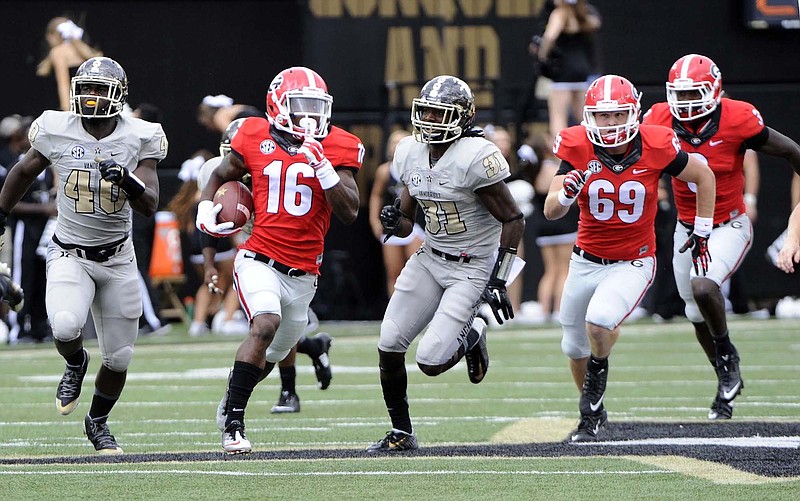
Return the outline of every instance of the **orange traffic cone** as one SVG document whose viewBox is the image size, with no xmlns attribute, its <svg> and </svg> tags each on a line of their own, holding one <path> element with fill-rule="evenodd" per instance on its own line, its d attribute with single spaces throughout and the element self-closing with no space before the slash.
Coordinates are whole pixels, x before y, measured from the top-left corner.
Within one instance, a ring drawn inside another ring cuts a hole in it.
<svg viewBox="0 0 800 501">
<path fill-rule="evenodd" d="M 183 263 L 178 223 L 174 213 L 167 211 L 160 211 L 155 214 L 155 231 L 150 268 L 150 276 L 155 279 L 165 277 L 172 277 L 183 274 Z"/>
</svg>

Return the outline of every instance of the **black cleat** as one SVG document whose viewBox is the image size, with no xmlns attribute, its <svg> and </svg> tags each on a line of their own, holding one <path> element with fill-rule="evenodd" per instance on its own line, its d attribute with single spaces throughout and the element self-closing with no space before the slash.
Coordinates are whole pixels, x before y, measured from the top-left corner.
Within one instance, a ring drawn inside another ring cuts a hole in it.
<svg viewBox="0 0 800 501">
<path fill-rule="evenodd" d="M 733 411 L 734 403 L 732 402 L 725 402 L 720 400 L 719 395 L 717 395 L 710 408 L 708 415 L 708 420 L 720 420 L 731 419 Z"/>
<path fill-rule="evenodd" d="M 58 412 L 63 415 L 68 415 L 75 409 L 78 403 L 81 391 L 83 381 L 87 371 L 90 358 L 89 353 L 83 348 L 85 358 L 84 363 L 79 367 L 67 365 L 57 388 L 56 403 L 56 407 Z"/>
<path fill-rule="evenodd" d="M 400 431 L 389 431 L 384 438 L 366 448 L 366 452 L 373 453 L 400 452 L 414 450 L 418 449 L 419 447 L 416 435 Z"/>
<path fill-rule="evenodd" d="M 88 415 L 84 418 L 85 432 L 87 437 L 92 443 L 99 454 L 108 455 L 116 455 L 123 454 L 123 450 L 117 443 L 113 435 L 111 435 L 108 426 L 106 422 L 99 422 L 94 420 Z"/>
<path fill-rule="evenodd" d="M 476 343 L 466 352 L 464 357 L 466 362 L 468 375 L 470 380 L 473 384 L 477 384 L 481 382 L 488 371 L 489 363 L 489 358 L 486 337 L 487 328 L 486 323 L 481 317 L 476 318 L 471 329 L 478 330 L 479 337 Z"/>
<path fill-rule="evenodd" d="M 594 373 L 587 371 L 579 404 L 579 410 L 582 416 L 597 416 L 601 411 L 605 411 L 603 402 L 605 394 L 608 374 L 608 369 L 604 368 L 599 373 Z"/>
<path fill-rule="evenodd" d="M 607 412 L 603 409 L 601 412 L 591 415 L 582 415 L 577 428 L 570 436 L 570 442 L 576 443 L 579 442 L 590 442 L 598 440 L 598 434 L 601 428 L 605 427 L 607 423 Z"/>
<path fill-rule="evenodd" d="M 730 403 L 739 395 L 744 387 L 744 384 L 740 376 L 739 367 L 739 355 L 735 353 L 722 356 L 717 356 L 715 369 L 718 377 L 718 399 L 723 402 Z"/>
<path fill-rule="evenodd" d="M 321 332 L 310 339 L 320 345 L 321 351 L 320 355 L 316 357 L 311 357 L 315 372 L 321 390 L 325 390 L 329 387 L 332 377 L 332 371 L 328 354 L 332 343 L 333 338 L 327 333 Z"/>
<path fill-rule="evenodd" d="M 271 408 L 271 413 L 295 413 L 300 412 L 300 404 L 299 397 L 295 394 L 285 390 L 280 393 L 278 402 Z"/>
</svg>

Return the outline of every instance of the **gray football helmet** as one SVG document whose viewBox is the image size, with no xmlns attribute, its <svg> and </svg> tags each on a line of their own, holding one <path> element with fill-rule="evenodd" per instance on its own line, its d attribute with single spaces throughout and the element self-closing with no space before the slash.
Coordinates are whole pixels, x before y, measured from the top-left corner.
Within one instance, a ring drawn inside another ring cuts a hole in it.
<svg viewBox="0 0 800 501">
<path fill-rule="evenodd" d="M 122 110 L 128 96 L 128 81 L 125 71 L 115 60 L 105 57 L 95 57 L 87 60 L 79 67 L 75 75 L 71 80 L 70 99 L 72 112 L 79 116 L 86 118 L 106 118 L 118 115 Z"/>
<path fill-rule="evenodd" d="M 469 86 L 462 80 L 456 77 L 447 75 L 442 75 L 434 78 L 425 84 L 420 92 L 420 96 L 412 101 L 411 120 L 414 130 L 414 136 L 417 141 L 430 144 L 437 143 L 446 143 L 457 139 L 473 126 L 475 117 L 475 98 Z"/>
</svg>

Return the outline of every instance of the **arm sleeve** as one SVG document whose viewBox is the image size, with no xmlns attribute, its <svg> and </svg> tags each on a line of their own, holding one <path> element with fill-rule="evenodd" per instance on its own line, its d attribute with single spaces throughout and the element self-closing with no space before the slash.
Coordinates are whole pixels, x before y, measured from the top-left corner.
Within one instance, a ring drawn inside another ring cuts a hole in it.
<svg viewBox="0 0 800 501">
<path fill-rule="evenodd" d="M 759 133 L 746 140 L 744 143 L 745 148 L 750 149 L 757 151 L 768 141 L 769 135 L 769 127 L 764 127 Z"/>
<path fill-rule="evenodd" d="M 566 160 L 562 160 L 557 171 L 555 175 L 565 175 L 570 172 L 570 171 L 575 169 L 575 167 L 567 161 Z"/>
<path fill-rule="evenodd" d="M 664 172 L 665 172 L 674 177 L 679 175 L 685 168 L 688 162 L 689 158 L 687 153 L 683 151 L 679 151 L 674 159 L 665 167 Z"/>
</svg>

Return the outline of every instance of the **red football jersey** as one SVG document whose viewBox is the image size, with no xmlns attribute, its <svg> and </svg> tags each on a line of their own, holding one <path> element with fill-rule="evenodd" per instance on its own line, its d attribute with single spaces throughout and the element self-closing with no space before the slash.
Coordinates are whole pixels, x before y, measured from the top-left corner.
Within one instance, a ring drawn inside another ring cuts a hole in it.
<svg viewBox="0 0 800 501">
<path fill-rule="evenodd" d="M 743 199 L 744 186 L 743 162 L 745 149 L 743 143 L 757 135 L 764 129 L 765 125 L 760 113 L 752 104 L 742 101 L 723 98 L 720 105 L 721 109 L 717 131 L 706 140 L 687 141 L 684 137 L 680 138 L 682 149 L 688 153 L 702 158 L 709 166 L 716 176 L 716 198 L 714 220 L 715 224 L 722 223 L 746 211 Z M 695 185 L 673 178 L 673 191 L 679 219 L 689 224 L 693 224 L 696 210 Z M 673 127 L 673 117 L 667 103 L 657 103 L 644 116 L 643 123 Z"/>
<path fill-rule="evenodd" d="M 554 153 L 577 169 L 583 170 L 590 169 L 592 173 L 577 199 L 580 211 L 577 245 L 587 252 L 602 258 L 614 260 L 631 260 L 655 255 L 655 232 L 654 225 L 658 201 L 658 183 L 663 170 L 672 163 L 681 152 L 677 137 L 670 128 L 640 125 L 639 134 L 632 142 L 631 151 L 618 163 L 608 163 L 610 157 L 604 156 L 605 162 L 601 160 L 595 152 L 595 147 L 587 137 L 585 128 L 579 125 L 562 130 L 555 142 Z"/>
<path fill-rule="evenodd" d="M 254 117 L 243 122 L 231 142 L 232 149 L 241 155 L 251 175 L 255 217 L 252 234 L 242 247 L 262 254 L 289 266 L 318 275 L 323 253 L 324 239 L 329 227 L 332 210 L 312 168 L 307 164 L 305 156 L 285 150 L 279 143 L 287 144 L 272 137 L 269 122 L 265 119 Z M 360 139 L 335 125 L 321 142 L 326 156 L 335 167 L 361 168 L 364 149 Z"/>
</svg>

